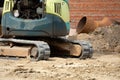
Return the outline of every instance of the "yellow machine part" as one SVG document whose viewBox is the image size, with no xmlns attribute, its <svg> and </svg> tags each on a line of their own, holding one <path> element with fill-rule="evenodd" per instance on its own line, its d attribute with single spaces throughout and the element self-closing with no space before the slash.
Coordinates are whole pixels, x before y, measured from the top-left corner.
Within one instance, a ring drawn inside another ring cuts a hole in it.
<svg viewBox="0 0 120 80">
<path fill-rule="evenodd" d="M 56 15 L 62 18 L 64 20 L 62 21 L 69 22 L 70 21 L 70 17 L 69 19 L 70 15 L 69 16 L 70 12 L 69 14 L 69 8 L 67 3 L 65 1 L 61 0 L 47 0 L 45 1 L 46 5 L 46 13 L 48 13 Z"/>
<path fill-rule="evenodd" d="M 14 4 L 13 0 L 5 0 L 4 2 L 3 11 L 2 15 L 3 13 L 3 15 L 8 12 L 10 12 L 13 8 Z"/>
</svg>

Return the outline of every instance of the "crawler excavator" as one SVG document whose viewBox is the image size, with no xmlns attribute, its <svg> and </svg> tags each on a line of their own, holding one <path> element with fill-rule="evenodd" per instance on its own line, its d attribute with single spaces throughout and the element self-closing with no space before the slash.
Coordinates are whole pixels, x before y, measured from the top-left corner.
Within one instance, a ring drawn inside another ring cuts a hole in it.
<svg viewBox="0 0 120 80">
<path fill-rule="evenodd" d="M 1 0 L 0 3 L 0 43 L 0 55 L 3 56 L 9 56 L 26 57 L 31 59 L 32 60 L 37 60 L 35 61 L 42 60 L 47 60 L 52 53 L 56 50 L 60 51 L 61 50 L 69 52 L 66 54 L 77 57 L 81 59 L 91 58 L 93 53 L 93 49 L 90 43 L 86 41 L 72 40 L 67 39 L 66 36 L 67 35 L 69 34 L 70 28 L 69 8 L 68 0 Z"/>
</svg>

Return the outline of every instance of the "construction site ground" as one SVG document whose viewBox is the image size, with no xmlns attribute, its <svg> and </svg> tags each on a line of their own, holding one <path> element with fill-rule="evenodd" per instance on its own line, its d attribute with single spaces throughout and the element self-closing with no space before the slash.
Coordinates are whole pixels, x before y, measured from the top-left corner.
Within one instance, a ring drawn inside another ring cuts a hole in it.
<svg viewBox="0 0 120 80">
<path fill-rule="evenodd" d="M 47 60 L 37 61 L 39 62 L 31 61 L 30 61 L 24 58 L 18 58 L 20 59 L 15 58 L 15 59 L 16 60 L 7 58 L 3 59 L 5 57 L 1 57 L 0 60 L 0 80 L 120 80 L 120 26 L 116 25 L 114 26 L 101 28 L 97 29 L 93 32 L 88 34 L 80 34 L 73 37 L 73 38 L 78 39 L 86 40 L 91 42 L 93 46 L 94 50 L 93 58 L 84 60 L 80 60 L 77 58 L 66 57 L 60 56 L 50 57 L 50 59 L 46 61 Z"/>
</svg>

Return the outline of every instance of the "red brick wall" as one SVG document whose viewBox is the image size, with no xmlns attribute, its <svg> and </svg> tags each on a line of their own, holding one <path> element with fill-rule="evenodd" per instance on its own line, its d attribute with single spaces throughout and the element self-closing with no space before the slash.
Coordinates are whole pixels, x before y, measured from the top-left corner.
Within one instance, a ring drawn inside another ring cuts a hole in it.
<svg viewBox="0 0 120 80">
<path fill-rule="evenodd" d="M 102 17 L 107 17 L 120 21 L 120 0 L 69 0 L 70 12 L 71 17 L 70 15 L 71 21 L 71 26 L 76 26 L 79 20 L 80 19 L 84 16 L 88 16 L 86 17 L 96 20 L 101 20 L 104 18 Z"/>
</svg>

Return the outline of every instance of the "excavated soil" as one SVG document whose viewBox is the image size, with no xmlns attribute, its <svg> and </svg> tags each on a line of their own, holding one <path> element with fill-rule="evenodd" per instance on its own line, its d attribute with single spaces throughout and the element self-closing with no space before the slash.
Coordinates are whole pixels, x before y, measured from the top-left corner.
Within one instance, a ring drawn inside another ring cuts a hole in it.
<svg viewBox="0 0 120 80">
<path fill-rule="evenodd" d="M 76 39 L 86 40 L 91 42 L 94 48 L 94 50 L 100 52 L 100 51 L 109 52 L 116 52 L 120 53 L 120 25 L 114 25 L 110 26 L 102 27 L 96 29 L 94 32 L 87 34 L 83 33 L 85 34 L 80 34 L 74 37 L 76 37 Z"/>
<path fill-rule="evenodd" d="M 64 57 L 50 57 L 50 59 L 46 61 L 45 60 L 36 62 L 27 60 L 28 59 L 21 58 L 17 60 L 12 60 L 7 58 L 3 59 L 0 59 L 0 80 L 120 80 L 120 26 L 117 25 L 113 26 L 101 28 L 96 29 L 94 32 L 87 34 L 80 34 L 74 37 L 81 40 L 86 40 L 91 42 L 93 46 L 94 50 L 94 53 L 93 58 L 84 60 L 80 60 L 76 58 Z"/>
</svg>

